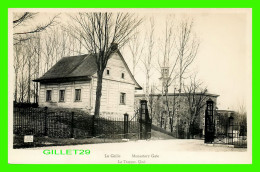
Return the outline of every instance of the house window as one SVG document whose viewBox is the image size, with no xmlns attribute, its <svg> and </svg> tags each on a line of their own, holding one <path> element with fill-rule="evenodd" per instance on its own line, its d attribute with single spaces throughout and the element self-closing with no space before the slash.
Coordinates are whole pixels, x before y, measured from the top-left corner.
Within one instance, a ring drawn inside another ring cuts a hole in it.
<svg viewBox="0 0 260 172">
<path fill-rule="evenodd" d="M 46 99 L 47 103 L 49 101 L 51 101 L 51 93 L 52 91 L 51 90 L 47 90 L 46 93 Z"/>
<path fill-rule="evenodd" d="M 65 92 L 65 90 L 60 90 L 59 93 L 59 100 L 60 102 L 64 102 Z"/>
<path fill-rule="evenodd" d="M 81 99 L 81 89 L 75 89 L 75 101 L 80 101 Z"/>
<path fill-rule="evenodd" d="M 107 75 L 111 74 L 110 73 L 109 69 L 107 69 L 106 72 Z"/>
<path fill-rule="evenodd" d="M 124 73 L 123 74 L 122 72 L 121 77 L 123 80 L 125 76 L 124 77 Z"/>
<path fill-rule="evenodd" d="M 125 98 L 126 94 L 124 93 L 120 93 L 120 104 L 125 104 Z"/>
</svg>

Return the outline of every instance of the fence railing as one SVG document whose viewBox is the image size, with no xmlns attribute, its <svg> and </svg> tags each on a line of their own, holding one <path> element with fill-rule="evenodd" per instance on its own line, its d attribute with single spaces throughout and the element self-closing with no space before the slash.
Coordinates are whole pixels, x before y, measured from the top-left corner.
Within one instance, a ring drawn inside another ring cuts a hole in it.
<svg viewBox="0 0 260 172">
<path fill-rule="evenodd" d="M 245 123 L 238 123 L 240 122 L 235 123 L 231 122 L 233 123 L 226 122 L 226 123 L 217 122 L 215 125 L 215 136 L 214 143 L 221 144 L 236 145 L 234 146 L 241 147 L 247 147 L 247 124 Z"/>
<path fill-rule="evenodd" d="M 122 115 L 122 118 L 114 118 L 96 117 L 92 115 L 83 114 L 75 112 L 64 112 L 66 111 L 52 112 L 47 109 L 49 108 L 20 108 L 14 107 L 13 124 L 13 133 L 17 135 L 28 135 L 43 136 L 59 138 L 82 138 L 93 137 L 116 138 L 122 138 L 137 139 L 140 137 L 139 128 L 139 122 L 137 116 L 132 118 L 130 122 L 128 114 Z"/>
</svg>

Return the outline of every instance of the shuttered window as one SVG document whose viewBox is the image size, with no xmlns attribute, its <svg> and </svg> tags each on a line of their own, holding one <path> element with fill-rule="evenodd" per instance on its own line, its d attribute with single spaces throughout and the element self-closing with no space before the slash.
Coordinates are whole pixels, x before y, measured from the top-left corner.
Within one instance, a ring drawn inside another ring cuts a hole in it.
<svg viewBox="0 0 260 172">
<path fill-rule="evenodd" d="M 75 101 L 80 101 L 81 99 L 81 89 L 75 89 Z"/>
<path fill-rule="evenodd" d="M 52 91 L 51 90 L 47 90 L 46 93 L 46 99 L 47 103 L 49 101 L 51 101 L 51 93 Z"/>
<path fill-rule="evenodd" d="M 64 102 L 65 96 L 65 90 L 60 90 L 59 93 L 59 100 L 60 102 Z"/>
<path fill-rule="evenodd" d="M 120 93 L 120 104 L 125 104 L 125 103 L 126 99 L 125 101 L 126 97 L 126 94 L 124 93 Z"/>
</svg>

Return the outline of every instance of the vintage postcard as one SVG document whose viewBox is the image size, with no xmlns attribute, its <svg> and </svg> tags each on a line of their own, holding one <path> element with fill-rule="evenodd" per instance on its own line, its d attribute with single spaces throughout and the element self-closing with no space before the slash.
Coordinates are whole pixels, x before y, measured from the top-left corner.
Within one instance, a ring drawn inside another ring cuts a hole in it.
<svg viewBox="0 0 260 172">
<path fill-rule="evenodd" d="M 252 164 L 252 9 L 206 9 L 183 9 L 174 8 L 156 9 L 97 9 L 93 8 L 83 9 L 32 9 L 18 8 L 8 10 L 9 28 L 8 78 L 9 98 L 9 135 L 9 149 L 8 153 L 9 163 L 16 164 Z"/>
</svg>

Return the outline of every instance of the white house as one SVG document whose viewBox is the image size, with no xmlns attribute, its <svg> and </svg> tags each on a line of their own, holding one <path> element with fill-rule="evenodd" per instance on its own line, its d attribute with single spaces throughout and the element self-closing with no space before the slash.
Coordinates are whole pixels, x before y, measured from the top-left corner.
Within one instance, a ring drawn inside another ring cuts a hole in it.
<svg viewBox="0 0 260 172">
<path fill-rule="evenodd" d="M 33 81 L 40 82 L 39 103 L 39 107 L 52 107 L 75 108 L 82 109 L 94 114 L 96 96 L 97 74 L 96 75 L 97 68 L 95 54 L 87 54 L 78 56 L 64 57 L 59 61 L 41 77 Z M 130 115 L 134 115 L 134 97 L 135 89 L 142 89 L 138 83 L 137 83 L 129 69 L 122 55 L 118 49 L 117 51 L 110 56 L 103 77 L 102 92 L 100 112 L 100 115 L 111 116 L 117 116 L 121 117 L 122 114 L 127 113 Z"/>
</svg>

